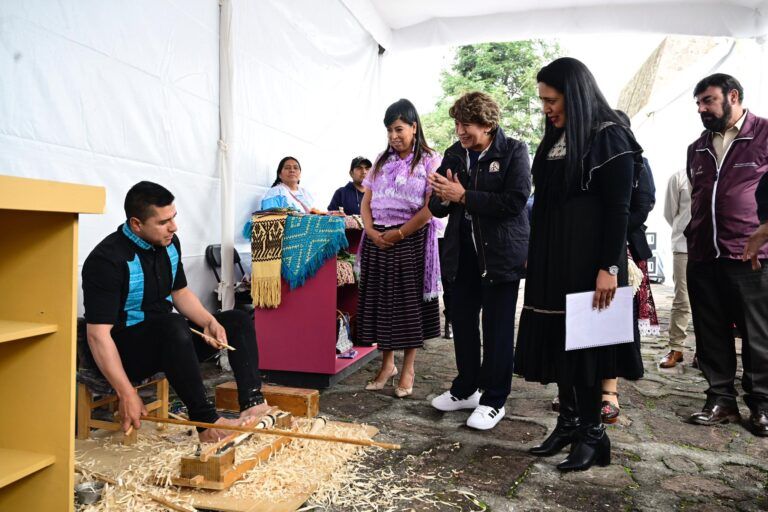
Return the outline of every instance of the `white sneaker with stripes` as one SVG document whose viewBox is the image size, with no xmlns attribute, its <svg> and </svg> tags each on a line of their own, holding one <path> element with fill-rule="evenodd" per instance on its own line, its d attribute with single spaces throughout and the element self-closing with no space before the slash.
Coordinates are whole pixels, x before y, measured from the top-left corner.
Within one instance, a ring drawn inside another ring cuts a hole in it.
<svg viewBox="0 0 768 512">
<path fill-rule="evenodd" d="M 481 394 L 479 391 L 475 391 L 471 396 L 465 399 L 460 399 L 452 395 L 449 390 L 431 400 L 431 405 L 438 410 L 446 412 L 464 409 L 474 409 L 478 407 Z"/>
<path fill-rule="evenodd" d="M 488 430 L 496 426 L 505 415 L 505 408 L 496 409 L 492 407 L 483 405 L 478 405 L 478 406 L 469 417 L 466 424 L 469 427 L 480 430 Z"/>
</svg>

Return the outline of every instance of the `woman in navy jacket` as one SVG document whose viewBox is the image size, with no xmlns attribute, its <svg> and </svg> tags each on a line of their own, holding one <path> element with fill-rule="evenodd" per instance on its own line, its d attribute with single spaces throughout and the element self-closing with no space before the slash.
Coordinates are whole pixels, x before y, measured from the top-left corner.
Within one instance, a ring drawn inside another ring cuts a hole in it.
<svg viewBox="0 0 768 512">
<path fill-rule="evenodd" d="M 442 272 L 452 283 L 452 302 L 450 306 L 458 373 L 450 390 L 433 399 L 432 406 L 443 411 L 475 409 L 467 422 L 469 427 L 485 430 L 494 427 L 505 415 L 504 405 L 510 391 L 513 368 L 514 317 L 520 279 L 524 276 L 529 230 L 525 208 L 531 186 L 529 159 L 526 144 L 505 136 L 499 125 L 499 107 L 488 94 L 472 92 L 460 97 L 448 112 L 454 120 L 459 140 L 446 151 L 440 169 L 430 177 L 433 191 L 429 207 L 435 217 L 450 215 L 445 233 Z M 479 319 L 481 309 L 483 313 L 483 349 L 481 358 Z"/>
</svg>

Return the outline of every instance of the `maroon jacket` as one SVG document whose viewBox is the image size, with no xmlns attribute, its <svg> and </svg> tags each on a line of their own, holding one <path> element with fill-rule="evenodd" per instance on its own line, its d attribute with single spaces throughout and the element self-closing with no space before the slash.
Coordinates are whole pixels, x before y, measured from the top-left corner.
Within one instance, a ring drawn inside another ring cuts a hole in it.
<svg viewBox="0 0 768 512">
<path fill-rule="evenodd" d="M 717 258 L 740 259 L 749 236 L 759 225 L 755 192 L 761 178 L 768 170 L 768 120 L 747 112 L 742 128 L 728 150 L 719 170 L 717 166 L 716 154 L 712 143 L 712 132 L 707 130 L 688 148 L 687 163 L 687 172 L 692 184 L 691 199 L 691 220 L 685 231 L 688 245 L 688 256 L 690 261 L 707 261 Z M 768 258 L 768 246 L 764 246 L 759 253 L 759 259 Z"/>
</svg>

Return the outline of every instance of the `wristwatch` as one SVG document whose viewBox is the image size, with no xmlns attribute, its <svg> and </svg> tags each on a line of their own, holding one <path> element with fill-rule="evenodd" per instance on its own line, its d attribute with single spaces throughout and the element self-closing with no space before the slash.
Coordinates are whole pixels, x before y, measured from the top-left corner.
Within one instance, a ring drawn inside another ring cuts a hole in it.
<svg viewBox="0 0 768 512">
<path fill-rule="evenodd" d="M 609 266 L 607 270 L 610 275 L 615 276 L 617 275 L 619 271 L 619 267 L 615 265 Z"/>
</svg>

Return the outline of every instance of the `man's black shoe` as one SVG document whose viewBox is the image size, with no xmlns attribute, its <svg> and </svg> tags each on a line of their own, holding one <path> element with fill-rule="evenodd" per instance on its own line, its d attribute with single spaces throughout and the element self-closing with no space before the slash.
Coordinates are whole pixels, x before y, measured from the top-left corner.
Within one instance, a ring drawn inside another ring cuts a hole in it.
<svg viewBox="0 0 768 512">
<path fill-rule="evenodd" d="M 764 437 L 768 436 L 768 412 L 764 411 L 754 411 L 750 416 L 748 424 L 750 431 L 755 435 L 760 437 Z"/>
<path fill-rule="evenodd" d="M 741 419 L 737 406 L 727 406 L 715 405 L 713 406 L 705 406 L 701 412 L 692 413 L 689 417 L 689 422 L 696 424 L 708 426 L 719 424 L 724 424 L 730 422 L 738 423 Z"/>
</svg>

